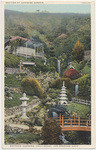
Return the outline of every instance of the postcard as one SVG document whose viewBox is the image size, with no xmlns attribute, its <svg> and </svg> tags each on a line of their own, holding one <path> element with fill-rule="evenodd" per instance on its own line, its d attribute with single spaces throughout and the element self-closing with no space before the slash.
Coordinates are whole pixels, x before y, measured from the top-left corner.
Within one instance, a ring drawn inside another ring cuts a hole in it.
<svg viewBox="0 0 96 150">
<path fill-rule="evenodd" d="M 19 149 L 22 148 L 50 148 L 48 149 L 57 148 L 72 148 L 95 148 L 95 76 L 95 39 L 94 41 L 95 33 L 94 13 L 95 1 L 88 0 L 72 1 L 19 1 L 21 0 L 13 1 L 8 1 L 6 0 L 1 2 L 2 8 L 2 94 L 2 148 L 10 149 L 15 148 Z"/>
</svg>

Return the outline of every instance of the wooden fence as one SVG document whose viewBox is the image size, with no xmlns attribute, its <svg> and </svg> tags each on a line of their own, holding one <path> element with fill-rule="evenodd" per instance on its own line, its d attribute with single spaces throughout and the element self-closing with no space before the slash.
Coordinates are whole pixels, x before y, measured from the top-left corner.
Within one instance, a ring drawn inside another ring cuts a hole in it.
<svg viewBox="0 0 96 150">
<path fill-rule="evenodd" d="M 91 101 L 86 100 L 77 98 L 73 97 L 75 98 L 72 98 L 72 102 L 79 103 L 87 105 L 91 105 Z"/>
</svg>

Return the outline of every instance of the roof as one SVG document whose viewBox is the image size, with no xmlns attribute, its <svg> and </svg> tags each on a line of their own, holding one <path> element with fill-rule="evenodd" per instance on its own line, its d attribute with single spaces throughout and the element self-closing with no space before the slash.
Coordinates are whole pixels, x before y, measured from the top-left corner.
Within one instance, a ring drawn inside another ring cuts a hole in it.
<svg viewBox="0 0 96 150">
<path fill-rule="evenodd" d="M 15 41 L 13 40 L 21 39 L 25 41 L 30 41 L 30 39 L 25 38 L 18 36 L 9 36 L 11 37 L 10 41 Z"/>
<path fill-rule="evenodd" d="M 67 70 L 66 70 L 63 76 L 64 77 L 68 77 L 72 79 L 74 79 L 78 77 L 79 77 L 79 73 L 76 69 L 72 68 L 71 68 Z"/>
<path fill-rule="evenodd" d="M 31 39 L 25 38 L 18 36 L 10 36 L 10 39 L 9 40 L 5 42 L 5 48 L 8 44 L 9 46 L 10 41 L 11 42 L 19 39 L 26 42 L 22 43 L 22 44 L 25 48 L 27 43 L 27 47 L 32 48 L 34 48 L 34 46 L 37 47 L 43 46 L 43 44 L 41 43 L 35 42 L 33 38 Z"/>
</svg>

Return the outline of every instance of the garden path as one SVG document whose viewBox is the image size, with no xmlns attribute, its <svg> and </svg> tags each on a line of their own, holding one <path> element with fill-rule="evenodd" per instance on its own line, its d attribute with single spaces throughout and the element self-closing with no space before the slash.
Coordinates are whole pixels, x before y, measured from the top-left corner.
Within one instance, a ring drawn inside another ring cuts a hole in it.
<svg viewBox="0 0 96 150">
<path fill-rule="evenodd" d="M 29 103 L 31 104 L 29 105 L 28 105 L 26 110 L 27 112 L 31 110 L 33 108 L 39 105 L 40 103 L 40 101 L 34 104 Z M 15 117 L 15 115 L 20 114 L 23 112 L 21 111 L 12 115 L 8 116 L 5 117 L 5 120 Z"/>
<path fill-rule="evenodd" d="M 25 130 L 29 129 L 29 126 L 20 124 L 9 124 L 11 127 L 15 127 L 25 129 Z"/>
</svg>

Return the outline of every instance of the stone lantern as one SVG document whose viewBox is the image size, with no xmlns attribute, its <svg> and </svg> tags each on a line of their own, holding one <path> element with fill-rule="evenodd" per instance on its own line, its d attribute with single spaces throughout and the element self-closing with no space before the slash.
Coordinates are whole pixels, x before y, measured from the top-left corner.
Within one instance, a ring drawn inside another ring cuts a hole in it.
<svg viewBox="0 0 96 150">
<path fill-rule="evenodd" d="M 23 93 L 23 97 L 20 98 L 20 99 L 22 102 L 21 106 L 22 108 L 22 114 L 21 118 L 26 119 L 28 119 L 27 115 L 26 117 L 26 113 L 27 101 L 30 99 L 26 97 L 26 93 Z"/>
</svg>

